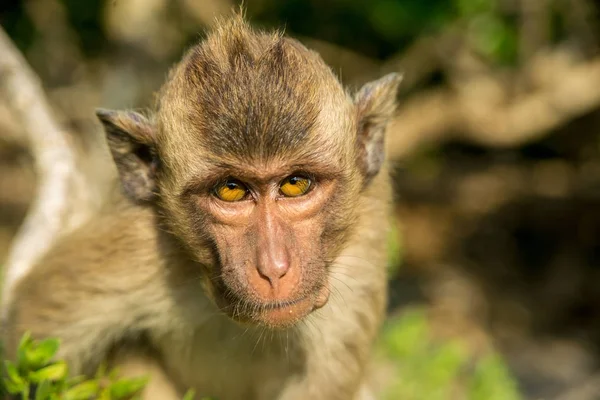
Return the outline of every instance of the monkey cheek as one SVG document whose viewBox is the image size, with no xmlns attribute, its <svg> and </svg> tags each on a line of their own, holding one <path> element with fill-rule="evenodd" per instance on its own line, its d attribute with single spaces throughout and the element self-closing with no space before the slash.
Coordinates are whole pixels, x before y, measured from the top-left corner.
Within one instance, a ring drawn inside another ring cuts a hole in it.
<svg viewBox="0 0 600 400">
<path fill-rule="evenodd" d="M 320 290 L 318 294 L 314 304 L 313 311 L 318 309 L 321 308 L 327 304 L 329 297 L 330 293 L 330 289 L 328 284 L 325 284 Z"/>
</svg>

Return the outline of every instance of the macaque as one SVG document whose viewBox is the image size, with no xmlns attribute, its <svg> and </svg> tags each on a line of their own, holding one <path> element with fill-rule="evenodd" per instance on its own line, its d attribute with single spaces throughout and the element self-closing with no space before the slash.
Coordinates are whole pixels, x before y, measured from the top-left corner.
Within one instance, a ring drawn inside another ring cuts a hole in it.
<svg viewBox="0 0 600 400">
<path fill-rule="evenodd" d="M 191 49 L 172 70 L 158 94 L 152 111 L 144 115 L 131 111 L 97 110 L 119 178 L 114 193 L 101 212 L 72 234 L 65 236 L 15 287 L 2 328 L 8 356 L 13 356 L 21 334 L 29 330 L 35 338 L 56 337 L 62 341 L 59 356 L 69 363 L 71 374 L 91 374 L 104 361 L 126 374 L 151 374 L 143 399 L 179 399 L 192 387 L 199 398 L 207 395 L 219 400 L 364 400 L 374 398 L 367 377 L 371 350 L 384 316 L 386 301 L 386 257 L 391 191 L 385 157 L 385 130 L 395 111 L 399 76 L 394 73 L 367 84 L 351 96 L 318 54 L 280 33 L 256 32 L 238 15 L 220 23 L 203 41 Z"/>
</svg>

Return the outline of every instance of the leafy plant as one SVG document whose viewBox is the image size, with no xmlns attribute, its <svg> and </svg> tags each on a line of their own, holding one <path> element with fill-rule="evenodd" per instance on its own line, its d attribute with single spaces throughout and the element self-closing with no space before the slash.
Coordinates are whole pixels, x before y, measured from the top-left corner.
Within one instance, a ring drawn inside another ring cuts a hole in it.
<svg viewBox="0 0 600 400">
<path fill-rule="evenodd" d="M 28 332 L 22 338 L 18 348 L 16 363 L 4 360 L 4 373 L 0 377 L 0 398 L 4 398 L 8 394 L 16 395 L 23 400 L 88 400 L 92 399 L 101 400 L 135 400 L 141 398 L 141 394 L 148 381 L 148 377 L 140 377 L 124 379 L 118 379 L 118 369 L 108 372 L 104 366 L 100 367 L 93 379 L 87 379 L 83 376 L 69 377 L 67 364 L 63 361 L 54 359 L 60 345 L 59 339 L 48 339 L 40 341 L 33 340 Z M 189 390 L 181 400 L 193 400 L 195 395 L 194 390 Z M 201 400 L 216 400 L 204 396 Z M 0 359 L 3 354 L 0 342 Z"/>
<path fill-rule="evenodd" d="M 63 361 L 55 361 L 54 357 L 58 351 L 60 343 L 57 339 L 48 339 L 40 341 L 33 340 L 29 334 L 25 334 L 19 343 L 16 362 L 4 361 L 4 373 L 0 382 L 0 393 L 16 395 L 24 400 L 85 400 L 93 398 L 100 400 L 115 400 L 138 399 L 147 382 L 147 377 L 127 379 L 118 379 L 116 370 L 107 373 L 105 368 L 100 368 L 93 379 L 86 379 L 82 377 L 68 377 L 68 365 Z"/>
</svg>

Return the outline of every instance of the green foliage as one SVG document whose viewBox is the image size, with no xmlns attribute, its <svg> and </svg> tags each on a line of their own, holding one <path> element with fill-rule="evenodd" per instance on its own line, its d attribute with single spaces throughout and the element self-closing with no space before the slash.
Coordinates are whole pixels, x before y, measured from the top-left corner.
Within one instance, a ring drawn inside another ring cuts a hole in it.
<svg viewBox="0 0 600 400">
<path fill-rule="evenodd" d="M 509 16 L 502 13 L 498 0 L 455 0 L 455 5 L 459 19 L 467 23 L 467 36 L 473 49 L 490 60 L 499 64 L 515 64 L 518 60 L 518 30 L 517 21 Z"/>
<path fill-rule="evenodd" d="M 473 399 L 504 400 L 518 399 L 514 382 L 510 378 L 510 373 L 500 357 L 496 354 L 491 354 L 482 359 L 476 367 L 474 374 L 470 383 L 470 392 Z"/>
<path fill-rule="evenodd" d="M 82 377 L 68 378 L 68 368 L 65 362 L 53 360 L 59 348 L 59 341 L 55 339 L 48 339 L 40 341 L 33 340 L 30 335 L 26 333 L 19 344 L 16 362 L 4 361 L 4 371 L 0 384 L 0 394 L 10 394 L 19 396 L 22 400 L 29 400 L 33 394 L 35 400 L 85 400 L 89 399 L 110 400 L 138 399 L 147 382 L 147 378 L 143 377 L 130 379 L 117 379 L 117 371 L 112 371 L 107 375 L 104 368 L 100 368 L 94 379 L 86 379 Z"/>
<path fill-rule="evenodd" d="M 390 276 L 394 276 L 397 273 L 401 263 L 402 257 L 402 248 L 400 231 L 395 219 L 392 219 L 392 222 L 389 234 L 388 235 L 388 264 L 389 272 Z"/>
<path fill-rule="evenodd" d="M 60 342 L 56 339 L 48 339 L 40 341 L 33 340 L 29 334 L 25 334 L 19 345 L 16 363 L 4 360 L 4 370 L 0 380 L 0 399 L 9 394 L 16 395 L 25 400 L 33 399 L 38 400 L 132 400 L 141 399 L 141 394 L 148 381 L 148 377 L 141 377 L 126 379 L 118 379 L 118 370 L 112 370 L 108 374 L 105 367 L 101 366 L 93 379 L 87 379 L 83 376 L 73 377 L 68 377 L 68 368 L 65 362 L 53 360 L 59 348 Z M 194 390 L 189 390 L 184 396 L 182 400 L 193 400 L 195 395 Z M 203 397 L 199 400 L 216 400 L 208 397 Z M 0 359 L 2 354 L 0 345 Z"/>
<path fill-rule="evenodd" d="M 389 320 L 387 324 L 380 342 L 379 354 L 385 363 L 390 365 L 395 376 L 382 398 L 386 400 L 407 399 L 420 399 L 443 400 L 453 398 L 463 398 L 473 400 L 521 400 L 514 382 L 501 358 L 495 354 L 488 355 L 478 360 L 469 355 L 467 348 L 462 342 L 454 341 L 440 343 L 431 337 L 429 325 L 425 313 L 421 310 L 417 309 L 406 312 L 403 316 Z"/>
</svg>

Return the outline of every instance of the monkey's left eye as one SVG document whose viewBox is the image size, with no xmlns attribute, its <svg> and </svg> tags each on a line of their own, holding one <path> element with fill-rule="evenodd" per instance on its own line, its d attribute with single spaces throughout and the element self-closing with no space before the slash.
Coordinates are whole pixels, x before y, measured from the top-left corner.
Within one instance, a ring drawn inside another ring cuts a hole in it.
<svg viewBox="0 0 600 400">
<path fill-rule="evenodd" d="M 308 192 L 310 188 L 312 183 L 310 179 L 306 177 L 302 176 L 290 176 L 283 181 L 280 186 L 280 191 L 284 196 L 289 197 L 297 197 L 303 195 Z"/>
<path fill-rule="evenodd" d="M 218 198 L 224 201 L 231 202 L 239 201 L 243 199 L 247 195 L 248 191 L 247 187 L 242 183 L 236 180 L 230 179 L 222 183 L 216 187 L 215 192 Z"/>
</svg>

